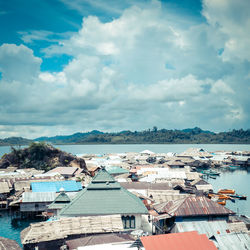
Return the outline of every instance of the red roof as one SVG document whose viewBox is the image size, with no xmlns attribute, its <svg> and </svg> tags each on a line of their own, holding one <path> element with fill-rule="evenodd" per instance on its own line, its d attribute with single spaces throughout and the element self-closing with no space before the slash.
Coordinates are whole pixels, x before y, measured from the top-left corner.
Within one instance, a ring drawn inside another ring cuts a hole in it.
<svg viewBox="0 0 250 250">
<path fill-rule="evenodd" d="M 168 250 L 217 250 L 217 249 L 213 242 L 209 240 L 207 236 L 204 234 L 199 235 L 197 231 L 194 231 L 190 232 L 176 233 L 148 236 L 142 237 L 140 238 L 143 245 L 146 250 L 163 250 L 161 249 Z"/>
<path fill-rule="evenodd" d="M 176 200 L 163 203 L 154 206 L 155 210 L 159 213 L 166 213 L 172 216 L 194 216 L 215 215 L 225 215 L 234 214 L 234 212 L 211 200 L 204 196 L 189 196 L 189 197 Z"/>
</svg>

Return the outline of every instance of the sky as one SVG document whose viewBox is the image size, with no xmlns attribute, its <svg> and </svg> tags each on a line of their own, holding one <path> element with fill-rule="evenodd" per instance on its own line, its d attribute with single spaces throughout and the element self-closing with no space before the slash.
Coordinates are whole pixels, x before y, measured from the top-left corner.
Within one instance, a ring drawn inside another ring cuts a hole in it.
<svg viewBox="0 0 250 250">
<path fill-rule="evenodd" d="M 115 132 L 124 130 L 139 131 L 157 126 L 158 128 L 175 129 L 191 128 L 196 126 L 216 132 L 250 127 L 249 111 L 250 107 L 250 1 L 244 0 L 132 0 L 0 0 L 0 138 L 20 136 L 32 139 L 37 137 L 69 134 L 90 131 L 95 129 L 110 132 Z"/>
</svg>

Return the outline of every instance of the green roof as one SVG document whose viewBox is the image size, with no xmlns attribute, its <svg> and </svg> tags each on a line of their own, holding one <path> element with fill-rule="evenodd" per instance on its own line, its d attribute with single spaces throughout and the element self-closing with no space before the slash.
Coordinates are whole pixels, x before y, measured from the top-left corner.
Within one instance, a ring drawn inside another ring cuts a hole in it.
<svg viewBox="0 0 250 250">
<path fill-rule="evenodd" d="M 64 206 L 69 204 L 71 200 L 68 195 L 64 192 L 61 192 L 56 198 L 48 207 L 48 209 L 62 209 Z"/>
<path fill-rule="evenodd" d="M 92 180 L 92 183 L 95 183 L 100 182 L 102 183 L 105 182 L 103 183 L 108 182 L 115 182 L 115 179 L 104 169 L 100 169 L 97 174 L 96 174 Z"/>
<path fill-rule="evenodd" d="M 140 199 L 136 196 L 125 189 L 109 175 L 105 169 L 101 169 L 93 179 L 93 180 L 89 186 L 78 193 L 76 197 L 66 206 L 60 211 L 60 216 L 74 216 L 97 215 L 125 214 L 147 214 L 148 210 Z"/>
<path fill-rule="evenodd" d="M 122 174 L 129 173 L 129 171 L 121 167 L 117 166 L 109 166 L 105 167 L 105 168 L 109 174 Z"/>
</svg>

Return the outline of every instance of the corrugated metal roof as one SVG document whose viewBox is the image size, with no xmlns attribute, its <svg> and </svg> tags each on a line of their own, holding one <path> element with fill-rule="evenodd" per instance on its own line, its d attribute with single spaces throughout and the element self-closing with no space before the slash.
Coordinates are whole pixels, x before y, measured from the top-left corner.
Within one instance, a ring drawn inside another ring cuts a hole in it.
<svg viewBox="0 0 250 250">
<path fill-rule="evenodd" d="M 71 240 L 67 240 L 66 243 L 70 250 L 77 249 L 78 247 L 82 247 L 86 246 L 104 244 L 118 242 L 130 241 L 134 241 L 134 239 L 131 235 L 127 234 L 118 234 L 111 233 L 107 234 L 103 234 L 93 235 L 76 239 Z"/>
<path fill-rule="evenodd" d="M 56 198 L 48 207 L 48 209 L 61 209 L 71 201 L 71 199 L 69 197 L 65 192 L 61 192 Z"/>
<path fill-rule="evenodd" d="M 47 172 L 48 173 L 59 173 L 63 175 L 72 175 L 79 169 L 76 167 L 57 167 Z"/>
<path fill-rule="evenodd" d="M 189 194 L 171 194 L 167 192 L 165 193 L 158 193 L 150 192 L 148 193 L 152 194 L 152 199 L 157 203 L 161 203 L 170 201 L 177 200 L 188 197 L 189 196 L 191 195 Z"/>
<path fill-rule="evenodd" d="M 167 213 L 172 215 L 173 216 L 194 216 L 215 215 L 224 215 L 235 214 L 234 212 L 211 200 L 204 196 L 189 196 L 191 197 L 184 198 L 179 200 L 171 201 L 161 204 L 154 206 L 154 207 L 158 213 Z"/>
<path fill-rule="evenodd" d="M 54 201 L 55 202 L 67 202 L 71 201 L 69 197 L 65 192 L 61 192 L 56 198 Z"/>
<path fill-rule="evenodd" d="M 104 169 L 100 169 L 97 174 L 96 174 L 92 180 L 92 183 L 105 182 L 103 183 L 108 182 L 115 182 L 115 179 Z"/>
<path fill-rule="evenodd" d="M 141 182 L 120 182 L 120 185 L 125 188 L 128 189 L 142 189 L 149 190 L 147 189 L 154 190 L 170 190 L 172 189 L 168 183 L 159 183 Z"/>
<path fill-rule="evenodd" d="M 82 190 L 82 187 L 80 182 L 77 182 L 73 180 L 68 180 L 70 181 L 63 181 L 45 182 L 32 182 L 31 185 L 32 192 L 59 192 L 61 188 L 63 188 L 65 192 L 76 191 Z"/>
<path fill-rule="evenodd" d="M 121 167 L 117 166 L 106 166 L 105 169 L 107 170 L 109 174 L 120 174 L 129 173 L 129 171 Z"/>
<path fill-rule="evenodd" d="M 177 233 L 179 232 L 183 232 L 196 231 L 201 234 L 206 234 L 209 238 L 214 235 L 220 234 L 224 234 L 229 232 L 229 227 L 228 223 L 224 220 L 216 220 L 214 221 L 194 221 L 176 222 L 175 224 L 175 228 L 174 226 L 173 232 Z"/>
<path fill-rule="evenodd" d="M 246 233 L 230 233 L 232 234 L 216 235 L 215 238 L 216 242 L 215 243 L 218 247 L 221 250 L 229 250 L 227 249 L 234 250 L 249 250 L 250 248 L 250 239 L 248 234 Z"/>
<path fill-rule="evenodd" d="M 57 195 L 55 192 L 24 192 L 22 195 L 22 203 L 39 202 L 50 202 L 54 201 Z"/>
<path fill-rule="evenodd" d="M 148 174 L 148 176 L 144 178 L 141 179 L 144 180 L 152 181 L 155 180 L 157 178 L 163 178 L 170 179 L 174 178 L 179 179 L 187 179 L 186 174 L 184 170 L 170 170 L 167 168 L 156 168 L 158 167 L 153 168 L 143 167 L 136 172 L 139 174 L 144 174 L 145 172 L 147 173 L 154 172 L 154 174 Z"/>
<path fill-rule="evenodd" d="M 146 250 L 161 250 L 165 249 L 178 250 L 200 250 L 204 249 L 209 250 L 217 250 L 213 242 L 208 239 L 206 235 L 200 235 L 195 231 L 193 232 L 176 233 L 168 234 L 157 235 L 142 237 L 140 239 L 141 241 Z"/>
</svg>

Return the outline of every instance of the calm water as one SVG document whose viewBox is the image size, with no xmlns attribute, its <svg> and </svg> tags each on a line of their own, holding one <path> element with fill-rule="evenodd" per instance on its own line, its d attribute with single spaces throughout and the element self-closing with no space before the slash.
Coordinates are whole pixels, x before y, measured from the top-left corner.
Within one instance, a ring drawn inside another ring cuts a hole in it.
<svg viewBox="0 0 250 250">
<path fill-rule="evenodd" d="M 37 219 L 35 220 L 27 220 L 17 221 L 19 222 L 12 221 L 13 217 L 11 217 L 10 212 L 5 210 L 0 210 L 0 236 L 3 237 L 7 238 L 12 239 L 18 242 L 19 245 L 21 246 L 20 232 L 25 228 L 29 226 L 31 222 L 36 222 L 41 221 Z"/>
<path fill-rule="evenodd" d="M 250 145 L 242 144 L 124 144 L 110 145 L 104 144 L 106 145 L 57 145 L 55 146 L 67 152 L 74 154 L 96 154 L 115 153 L 136 152 L 140 152 L 147 149 L 156 153 L 164 153 L 171 152 L 180 153 L 184 151 L 189 148 L 202 148 L 208 151 L 215 151 L 219 150 L 232 151 L 238 151 L 250 150 Z M 10 153 L 10 147 L 6 146 L 2 146 L 0 149 L 0 157 L 5 153 Z"/>
<path fill-rule="evenodd" d="M 221 172 L 220 176 L 215 179 L 208 178 L 208 182 L 212 184 L 215 192 L 216 192 L 220 189 L 234 189 L 236 192 L 238 194 L 247 196 L 247 200 L 238 200 L 234 203 L 230 201 L 227 201 L 226 206 L 226 207 L 232 210 L 238 214 L 241 214 L 246 215 L 250 217 L 250 190 L 249 186 L 250 178 L 250 172 L 246 170 L 237 170 L 233 171 L 225 171 Z"/>
<path fill-rule="evenodd" d="M 209 151 L 225 150 L 227 151 L 250 150 L 250 145 L 221 144 L 135 144 L 131 145 L 63 145 L 55 146 L 62 150 L 74 154 L 96 154 L 115 153 L 136 152 L 140 152 L 147 149 L 157 153 L 164 153 L 171 152 L 180 153 L 191 147 L 202 148 Z M 249 199 L 247 201 L 241 200 L 234 203 L 228 201 L 226 206 L 236 212 L 250 216 L 250 190 L 249 186 L 250 176 L 250 172 L 239 170 L 233 172 L 222 172 L 220 178 L 219 176 L 216 180 L 212 179 L 207 180 L 213 185 L 215 191 L 221 188 L 235 189 L 238 194 L 247 195 Z M 6 211 L 0 211 L 0 236 L 16 240 L 20 245 L 20 232 L 29 225 L 30 221 L 23 221 L 16 224 L 11 223 L 11 218 Z M 0 147 L 0 157 L 4 154 L 10 152 L 10 147 Z"/>
</svg>

